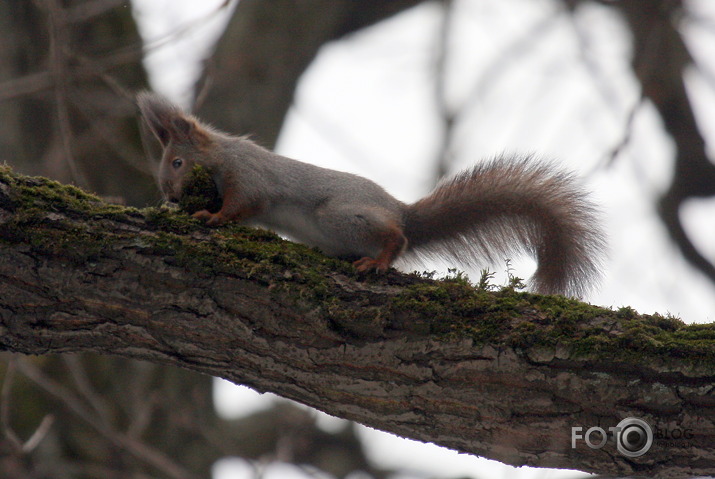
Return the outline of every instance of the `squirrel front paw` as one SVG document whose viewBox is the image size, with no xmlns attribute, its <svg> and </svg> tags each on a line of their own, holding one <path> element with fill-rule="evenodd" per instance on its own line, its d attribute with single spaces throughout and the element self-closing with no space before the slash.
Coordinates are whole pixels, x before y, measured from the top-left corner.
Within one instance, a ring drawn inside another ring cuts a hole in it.
<svg viewBox="0 0 715 479">
<path fill-rule="evenodd" d="M 373 270 L 379 272 L 385 272 L 389 268 L 389 264 L 387 261 L 383 261 L 379 259 L 375 259 L 368 257 L 365 257 L 353 262 L 353 266 L 360 272 L 365 272 Z"/>
<path fill-rule="evenodd" d="M 202 210 L 192 214 L 192 217 L 197 219 L 203 222 L 208 226 L 218 226 L 226 222 L 225 218 L 220 212 L 212 213 L 207 210 Z"/>
</svg>

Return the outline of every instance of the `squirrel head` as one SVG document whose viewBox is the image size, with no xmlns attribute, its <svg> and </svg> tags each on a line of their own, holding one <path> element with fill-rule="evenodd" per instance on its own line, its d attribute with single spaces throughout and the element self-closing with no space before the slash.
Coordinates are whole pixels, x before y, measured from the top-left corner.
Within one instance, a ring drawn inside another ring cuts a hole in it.
<svg viewBox="0 0 715 479">
<path fill-rule="evenodd" d="M 137 97 L 137 104 L 150 129 L 162 145 L 163 153 L 158 172 L 158 178 L 159 186 L 166 200 L 176 202 L 181 198 L 187 179 L 195 164 L 204 164 L 211 138 L 209 130 L 205 127 L 194 117 L 185 113 L 182 109 L 159 94 L 148 92 L 142 92 Z"/>
</svg>

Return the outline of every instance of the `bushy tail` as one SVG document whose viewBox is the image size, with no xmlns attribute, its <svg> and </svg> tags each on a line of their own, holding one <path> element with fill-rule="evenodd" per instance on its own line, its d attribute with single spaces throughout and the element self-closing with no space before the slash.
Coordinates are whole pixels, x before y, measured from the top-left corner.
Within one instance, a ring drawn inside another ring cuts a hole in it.
<svg viewBox="0 0 715 479">
<path fill-rule="evenodd" d="M 571 174 L 560 170 L 552 165 L 529 158 L 497 158 L 466 171 L 442 183 L 428 197 L 408 206 L 405 218 L 405 235 L 408 240 L 408 250 L 419 256 L 450 257 L 467 264 L 495 264 L 523 251 L 537 258 L 538 268 L 530 282 L 531 289 L 539 293 L 581 296 L 598 282 L 601 258 L 605 249 L 605 240 L 594 208 Z"/>
</svg>

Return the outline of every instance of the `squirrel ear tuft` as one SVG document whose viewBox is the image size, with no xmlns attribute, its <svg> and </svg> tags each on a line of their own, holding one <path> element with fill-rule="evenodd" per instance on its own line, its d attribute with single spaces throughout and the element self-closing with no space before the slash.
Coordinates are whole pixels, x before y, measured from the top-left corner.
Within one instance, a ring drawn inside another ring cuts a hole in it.
<svg viewBox="0 0 715 479">
<path fill-rule="evenodd" d="M 182 109 L 161 95 L 146 91 L 137 94 L 137 104 L 148 125 L 163 147 L 167 146 L 171 140 L 180 143 L 204 143 L 208 136 L 192 117 L 184 113 Z"/>
</svg>

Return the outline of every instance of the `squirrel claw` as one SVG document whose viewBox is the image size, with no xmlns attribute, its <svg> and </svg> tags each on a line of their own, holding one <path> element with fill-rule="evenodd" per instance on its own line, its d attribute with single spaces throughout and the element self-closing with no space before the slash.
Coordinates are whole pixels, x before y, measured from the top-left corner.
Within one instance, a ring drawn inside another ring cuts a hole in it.
<svg viewBox="0 0 715 479">
<path fill-rule="evenodd" d="M 222 224 L 225 222 L 223 217 L 220 212 L 216 213 L 211 213 L 207 210 L 203 210 L 193 213 L 192 217 L 204 222 L 208 226 L 217 226 Z"/>
<path fill-rule="evenodd" d="M 373 270 L 379 272 L 384 272 L 388 270 L 389 264 L 379 260 L 368 257 L 365 257 L 353 262 L 353 266 L 360 272 L 365 272 Z"/>
</svg>

